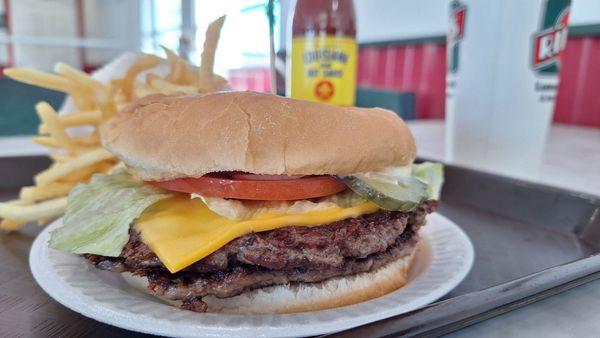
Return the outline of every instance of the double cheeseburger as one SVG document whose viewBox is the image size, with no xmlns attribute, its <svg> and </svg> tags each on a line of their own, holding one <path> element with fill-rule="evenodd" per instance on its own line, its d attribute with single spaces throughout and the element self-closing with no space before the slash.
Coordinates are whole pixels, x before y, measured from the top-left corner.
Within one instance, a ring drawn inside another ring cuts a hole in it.
<svg viewBox="0 0 600 338">
<path fill-rule="evenodd" d="M 384 295 L 404 285 L 418 244 L 418 229 L 425 224 L 425 216 L 435 210 L 441 182 L 441 165 L 432 163 L 414 164 L 415 144 L 409 128 L 397 115 L 387 110 L 341 107 L 250 92 L 223 92 L 185 96 L 152 95 L 131 104 L 101 128 L 102 144 L 123 162 L 127 168 L 105 175 L 95 175 L 88 184 L 78 186 L 71 191 L 62 227 L 52 233 L 50 244 L 53 248 L 81 255 L 97 268 L 122 273 L 130 283 L 143 283 L 149 292 L 186 309 L 199 312 L 262 313 L 286 313 L 317 310 L 348 305 Z"/>
</svg>

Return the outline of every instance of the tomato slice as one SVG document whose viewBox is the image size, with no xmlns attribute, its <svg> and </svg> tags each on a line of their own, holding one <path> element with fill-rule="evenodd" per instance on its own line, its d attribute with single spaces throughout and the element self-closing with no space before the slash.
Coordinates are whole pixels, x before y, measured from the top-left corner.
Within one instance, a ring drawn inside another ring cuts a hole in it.
<svg viewBox="0 0 600 338">
<path fill-rule="evenodd" d="M 266 175 L 258 174 L 236 173 L 232 173 L 231 175 L 233 179 L 251 180 L 270 181 L 276 181 L 285 180 L 298 179 L 304 177 L 304 175 L 294 175 L 290 176 L 286 175 Z"/>
<path fill-rule="evenodd" d="M 332 176 L 306 176 L 301 178 L 283 179 L 279 178 L 270 180 L 258 179 L 250 179 L 253 177 L 248 175 L 243 179 L 235 178 L 225 174 L 210 174 L 197 178 L 183 178 L 166 181 L 151 181 L 147 183 L 169 190 L 188 193 L 196 193 L 208 197 L 214 197 L 253 200 L 271 200 L 278 201 L 308 199 L 331 195 L 345 190 L 346 186 Z"/>
</svg>

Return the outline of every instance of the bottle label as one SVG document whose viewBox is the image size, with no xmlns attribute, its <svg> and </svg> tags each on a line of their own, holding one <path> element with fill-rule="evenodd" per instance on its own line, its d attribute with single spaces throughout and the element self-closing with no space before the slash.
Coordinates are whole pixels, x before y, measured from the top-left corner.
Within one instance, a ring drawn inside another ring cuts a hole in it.
<svg viewBox="0 0 600 338">
<path fill-rule="evenodd" d="M 290 91 L 291 97 L 343 106 L 352 106 L 355 102 L 357 54 L 357 44 L 354 38 L 331 36 L 316 36 L 314 37 L 294 37 L 292 40 L 291 73 Z"/>
</svg>

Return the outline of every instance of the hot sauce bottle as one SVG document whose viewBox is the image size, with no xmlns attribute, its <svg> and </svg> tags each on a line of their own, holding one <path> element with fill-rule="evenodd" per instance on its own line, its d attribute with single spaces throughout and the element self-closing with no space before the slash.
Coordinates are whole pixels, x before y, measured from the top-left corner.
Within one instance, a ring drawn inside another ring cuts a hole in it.
<svg viewBox="0 0 600 338">
<path fill-rule="evenodd" d="M 286 90 L 287 96 L 343 106 L 352 106 L 355 102 L 357 55 L 355 11 L 352 0 L 297 0 L 294 9 L 291 27 L 291 52 L 288 53 Z"/>
</svg>

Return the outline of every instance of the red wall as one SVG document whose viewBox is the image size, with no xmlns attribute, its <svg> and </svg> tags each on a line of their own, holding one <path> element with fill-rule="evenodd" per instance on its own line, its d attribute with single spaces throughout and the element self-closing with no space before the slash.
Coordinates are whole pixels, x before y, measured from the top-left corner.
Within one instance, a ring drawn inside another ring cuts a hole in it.
<svg viewBox="0 0 600 338">
<path fill-rule="evenodd" d="M 229 71 L 228 80 L 233 90 L 251 90 L 261 92 L 271 92 L 270 79 L 270 69 L 266 68 L 246 68 L 244 69 L 233 69 Z"/>
<path fill-rule="evenodd" d="M 441 44 L 427 44 L 396 46 L 370 47 L 361 48 L 358 61 L 358 86 L 381 88 L 405 91 L 411 91 L 416 93 L 417 118 L 443 118 L 444 114 L 445 72 L 445 46 Z"/>
<path fill-rule="evenodd" d="M 569 39 L 565 53 L 561 73 L 561 79 L 554 117 L 555 122 L 586 125 L 593 126 L 600 126 L 600 37 L 582 37 Z"/>
<path fill-rule="evenodd" d="M 423 43 L 425 44 L 364 47 L 359 51 L 358 82 L 359 86 L 411 91 L 417 94 L 416 110 L 416 118 L 444 118 L 445 68 L 445 45 L 441 43 Z M 600 127 L 600 37 L 596 36 L 570 37 L 565 51 L 558 96 L 555 110 L 554 121 L 562 123 L 587 125 Z"/>
</svg>

